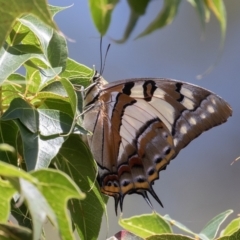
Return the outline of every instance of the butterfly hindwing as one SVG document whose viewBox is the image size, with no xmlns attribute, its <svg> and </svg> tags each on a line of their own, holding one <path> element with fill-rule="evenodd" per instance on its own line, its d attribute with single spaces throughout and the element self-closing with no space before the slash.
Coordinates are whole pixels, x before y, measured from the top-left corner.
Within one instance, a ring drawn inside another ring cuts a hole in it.
<svg viewBox="0 0 240 240">
<path fill-rule="evenodd" d="M 132 79 L 120 81 L 104 85 L 101 81 L 101 76 L 94 87 L 87 91 L 85 99 L 85 107 L 92 106 L 90 110 L 85 113 L 84 118 L 84 127 L 93 133 L 88 139 L 88 143 L 99 168 L 98 179 L 102 192 L 115 198 L 117 208 L 119 200 L 121 209 L 124 196 L 131 193 L 139 193 L 149 202 L 147 195 L 147 191 L 151 193 L 156 200 L 161 203 L 152 188 L 154 181 L 159 178 L 159 171 L 165 169 L 170 160 L 174 158 L 179 152 L 183 148 L 191 141 L 203 132 L 226 121 L 232 112 L 228 104 L 221 98 L 207 90 L 193 85 L 172 80 L 164 79 Z"/>
</svg>

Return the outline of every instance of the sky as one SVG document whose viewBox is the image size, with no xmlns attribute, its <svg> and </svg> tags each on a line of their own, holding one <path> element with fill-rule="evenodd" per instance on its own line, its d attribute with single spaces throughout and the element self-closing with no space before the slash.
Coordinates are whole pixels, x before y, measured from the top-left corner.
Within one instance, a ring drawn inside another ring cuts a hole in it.
<svg viewBox="0 0 240 240">
<path fill-rule="evenodd" d="M 166 77 L 188 82 L 207 88 L 224 98 L 233 108 L 233 116 L 224 124 L 206 132 L 192 142 L 171 162 L 166 171 L 161 172 L 161 179 L 155 182 L 154 188 L 164 205 L 163 209 L 151 198 L 155 210 L 162 215 L 168 214 L 194 231 L 199 232 L 209 220 L 218 214 L 228 209 L 235 210 L 231 217 L 236 217 L 240 208 L 240 193 L 239 189 L 240 181 L 240 161 L 230 166 L 231 162 L 240 155 L 240 46 L 240 33 L 239 29 L 240 17 L 239 11 L 240 7 L 240 0 L 227 0 L 226 4 L 228 24 L 225 44 L 222 52 L 220 48 L 221 34 L 219 25 L 213 15 L 203 31 L 195 9 L 186 1 L 182 2 L 176 20 L 170 25 L 148 36 L 135 40 L 134 39 L 155 17 L 161 8 L 161 1 L 153 1 L 149 7 L 146 14 L 141 20 L 134 31 L 132 36 L 125 44 L 117 44 L 112 40 L 121 38 L 129 17 L 129 11 L 126 1 L 121 1 L 114 11 L 110 28 L 103 40 L 103 50 L 111 42 L 111 47 L 107 57 L 105 69 L 103 75 L 106 80 L 110 82 L 122 79 L 141 77 Z M 87 1 L 80 1 L 68 0 L 62 1 L 52 0 L 48 2 L 53 5 L 72 6 L 57 15 L 55 19 L 60 29 L 68 38 L 69 56 L 77 61 L 90 67 L 94 67 L 99 70 L 100 64 L 99 42 L 100 38 L 91 18 Z M 151 210 L 142 197 L 136 194 L 125 196 L 123 218 L 143 213 L 151 213 Z M 121 229 L 117 223 L 118 219 L 115 215 L 113 198 L 108 202 L 109 230 L 104 218 L 100 240 L 106 238 L 106 231 L 109 237 Z M 197 76 L 216 63 L 217 63 L 211 72 L 199 80 Z"/>
</svg>

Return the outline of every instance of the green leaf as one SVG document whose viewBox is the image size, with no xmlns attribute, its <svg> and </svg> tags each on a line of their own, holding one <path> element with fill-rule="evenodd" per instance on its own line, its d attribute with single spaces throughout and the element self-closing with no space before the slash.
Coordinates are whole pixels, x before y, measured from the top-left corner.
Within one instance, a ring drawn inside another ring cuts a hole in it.
<svg viewBox="0 0 240 240">
<path fill-rule="evenodd" d="M 235 219 L 228 224 L 228 226 L 222 231 L 221 235 L 222 237 L 225 236 L 230 236 L 235 233 L 235 232 L 240 230 L 240 218 L 237 218 Z"/>
<path fill-rule="evenodd" d="M 130 7 L 131 11 L 127 26 L 124 32 L 123 38 L 119 40 L 115 40 L 115 42 L 120 43 L 122 43 L 126 41 L 127 40 L 134 29 L 137 23 L 140 16 L 145 14 L 148 4 L 152 1 L 148 0 L 141 0 L 143 1 L 128 0 L 128 3 Z"/>
<path fill-rule="evenodd" d="M 48 5 L 48 7 L 53 17 L 58 13 L 73 6 L 73 5 L 68 6 L 64 7 L 56 6 Z"/>
<path fill-rule="evenodd" d="M 8 46 L 6 45 L 7 46 L 1 48 L 0 51 L 0 86 L 5 79 L 6 79 L 13 73 L 18 69 L 27 61 L 30 59 L 37 58 L 43 62 L 47 65 L 49 65 L 48 61 L 47 60 L 44 56 L 43 54 L 28 53 L 24 53 L 20 51 L 19 51 L 13 47 Z"/>
<path fill-rule="evenodd" d="M 145 239 L 148 240 L 192 240 L 197 239 L 199 238 L 194 238 L 194 239 L 187 236 L 182 235 L 178 234 L 162 234 L 160 235 L 154 235 L 147 238 Z"/>
<path fill-rule="evenodd" d="M 15 148 L 14 148 L 8 144 L 6 143 L 0 143 L 0 151 L 4 151 L 8 152 L 15 153 Z"/>
<path fill-rule="evenodd" d="M 27 29 L 20 31 L 19 26 L 18 24 L 15 24 L 15 26 L 12 30 L 9 37 L 10 37 L 11 45 L 16 45 L 20 44 L 27 35 L 28 35 L 29 31 Z"/>
<path fill-rule="evenodd" d="M 226 33 L 227 20 L 226 17 L 226 11 L 225 6 L 223 0 L 205 0 L 205 2 L 207 6 L 214 14 L 220 23 L 222 36 L 222 42 L 223 44 L 225 39 Z"/>
<path fill-rule="evenodd" d="M 240 238 L 240 230 L 237 231 L 232 234 L 233 235 L 221 237 L 216 240 L 239 240 Z"/>
<path fill-rule="evenodd" d="M 111 15 L 113 10 L 118 2 L 118 0 L 88 0 L 91 14 L 93 21 L 97 29 L 101 35 L 102 36 L 104 36 L 106 33 L 108 29 L 111 19 Z"/>
<path fill-rule="evenodd" d="M 61 77 L 69 79 L 73 84 L 77 84 L 81 85 L 85 87 L 89 85 L 90 83 L 90 81 L 94 75 L 95 71 L 92 69 L 82 64 L 81 64 L 70 58 L 68 58 L 67 61 L 67 65 L 65 71 L 61 73 Z"/>
<path fill-rule="evenodd" d="M 155 19 L 155 20 L 150 23 L 149 26 L 136 38 L 139 38 L 149 34 L 156 30 L 161 28 L 171 23 L 174 19 L 177 13 L 179 5 L 181 1 L 182 0 L 164 0 L 164 5 L 162 9 Z"/>
<path fill-rule="evenodd" d="M 39 20 L 36 16 L 32 15 L 26 15 L 21 18 L 19 18 L 19 22 L 23 25 L 18 28 L 18 31 L 25 31 L 26 28 L 31 31 L 31 35 L 30 33 L 23 39 L 22 44 L 30 44 L 28 43 L 39 45 L 39 42 L 45 57 L 49 56 L 48 55 L 48 50 L 50 42 L 52 41 L 51 46 L 54 49 L 59 48 L 59 44 L 65 47 L 66 49 L 66 43 L 64 46 L 64 42 L 62 39 L 65 39 L 61 36 L 62 37 L 57 38 L 60 36 L 60 33 L 56 33 L 51 27 L 40 21 Z M 54 13 L 56 13 L 63 9 L 57 9 L 56 7 L 51 7 L 53 8 L 52 10 L 57 12 Z M 56 42 L 56 39 L 60 40 L 61 39 L 61 44 L 58 42 Z M 58 45 L 54 46 L 53 45 L 54 43 Z"/>
<path fill-rule="evenodd" d="M 15 149 L 17 149 L 17 139 L 18 129 L 16 125 L 13 121 L 0 121 L 0 142 L 3 143 L 7 144 L 14 148 Z M 1 150 L 3 151 L 0 151 L 0 160 L 6 162 L 6 163 L 10 163 L 16 166 L 17 164 L 17 154 L 14 152 L 5 151 Z"/>
<path fill-rule="evenodd" d="M 117 43 L 124 43 L 130 36 L 132 32 L 137 24 L 139 17 L 140 17 L 139 14 L 135 13 L 136 12 L 131 9 L 130 17 L 129 18 L 128 23 L 124 32 L 124 34 L 122 38 L 118 40 L 113 40 Z"/>
<path fill-rule="evenodd" d="M 10 164 L 5 163 L 1 161 L 0 162 L 0 176 L 7 178 L 14 178 L 19 177 L 17 178 L 22 178 L 32 183 L 36 184 L 39 182 L 29 174 L 22 170 L 18 168 L 13 166 Z"/>
<path fill-rule="evenodd" d="M 150 0 L 141 0 L 141 3 L 140 1 L 132 0 L 128 0 L 128 3 L 130 7 L 136 14 L 140 15 L 144 15 L 146 11 L 146 9 L 147 7 L 150 2 Z"/>
<path fill-rule="evenodd" d="M 75 61 L 71 59 L 68 59 L 67 62 L 67 66 L 65 70 L 61 75 L 61 77 L 66 78 L 69 80 L 70 80 L 74 87 L 74 89 L 77 95 L 77 112 L 78 114 L 82 113 L 82 100 L 83 102 L 82 95 L 82 90 L 77 90 L 80 89 L 83 85 L 83 87 L 87 87 L 91 82 L 93 75 L 94 77 L 95 72 L 94 70 L 89 68 L 84 65 L 80 64 Z M 81 124 L 81 121 L 77 123 Z"/>
<path fill-rule="evenodd" d="M 8 181 L 2 180 L 0 177 L 0 193 L 1 191 L 0 198 L 0 223 L 7 222 L 7 221 L 9 217 L 10 211 L 10 203 L 11 199 L 16 191 L 16 190 Z M 2 194 L 3 193 L 5 194 Z"/>
<path fill-rule="evenodd" d="M 69 175 L 82 190 L 86 193 L 86 197 L 83 201 L 73 200 L 69 203 L 69 209 L 71 213 L 72 219 L 78 233 L 81 239 L 97 239 L 99 232 L 101 224 L 103 212 L 105 211 L 105 204 L 107 200 L 101 195 L 96 179 L 96 166 L 91 154 L 87 146 L 82 142 L 81 138 L 77 135 L 72 134 L 68 139 L 63 145 L 55 159 L 55 163 L 59 169 L 63 171 Z"/>
<path fill-rule="evenodd" d="M 166 233 L 170 233 L 173 231 L 172 230 L 168 222 L 165 221 L 163 217 L 162 218 L 159 214 L 153 213 L 152 214 L 148 214 L 137 216 L 132 217 L 127 219 L 120 219 L 119 221 L 119 225 L 123 227 L 125 229 L 135 234 L 140 237 L 145 238 L 149 237 L 152 235 L 154 235 Z"/>
<path fill-rule="evenodd" d="M 37 110 L 35 109 L 28 103 L 22 99 L 20 98 L 15 98 L 11 103 L 9 107 L 6 112 L 2 115 L 1 119 L 2 121 L 19 119 L 19 120 L 30 132 L 35 133 L 39 131 L 39 115 Z"/>
<path fill-rule="evenodd" d="M 0 7 L 1 5 L 0 12 L 1 16 L 0 21 L 0 30 L 1 34 L 0 41 L 0 47 L 2 46 L 4 42 L 11 30 L 17 18 L 21 17 L 22 15 L 27 13 L 32 14 L 36 16 L 42 21 L 49 26 L 57 30 L 57 28 L 55 24 L 52 20 L 52 18 L 47 6 L 47 2 L 44 0 L 37 0 L 39 1 L 31 0 L 20 0 L 22 1 L 14 0 L 10 0 L 6 1 L 4 0 L 0 0 Z"/>
<path fill-rule="evenodd" d="M 2 105 L 4 110 L 9 107 L 9 105 L 14 98 L 18 98 L 20 96 L 24 94 L 25 90 L 25 77 L 19 74 L 16 73 L 9 75 L 8 80 L 3 81 L 2 90 Z"/>
<path fill-rule="evenodd" d="M 67 239 L 71 240 L 74 239 L 71 225 L 71 221 L 67 209 L 67 203 L 69 199 L 74 198 L 82 200 L 86 196 L 80 190 L 70 177 L 63 173 L 52 169 L 47 170 L 43 169 L 32 173 L 32 177 L 33 176 L 38 179 L 41 186 L 41 191 L 54 211 L 56 215 L 59 228 L 62 238 L 67 240 Z"/>
<path fill-rule="evenodd" d="M 206 226 L 204 228 L 199 234 L 200 237 L 207 237 L 209 239 L 213 239 L 215 238 L 218 231 L 220 227 L 220 226 L 225 220 L 233 211 L 232 210 L 228 210 L 218 215 L 208 222 Z"/>
<path fill-rule="evenodd" d="M 27 168 L 28 171 L 35 169 L 46 168 L 48 167 L 51 161 L 57 154 L 62 145 L 65 140 L 65 138 L 60 136 L 53 136 L 52 138 L 48 139 L 41 137 L 39 133 L 33 133 L 27 130 L 24 125 L 20 122 L 16 120 L 15 121 L 18 126 L 21 133 L 22 143 L 23 141 L 24 158 Z"/>
<path fill-rule="evenodd" d="M 75 113 L 77 112 L 77 97 L 74 87 L 70 81 L 65 78 L 61 78 L 60 81 L 64 88 L 66 92 L 69 99 L 70 105 L 72 109 L 72 112 Z"/>
<path fill-rule="evenodd" d="M 205 3 L 204 1 L 194 0 L 188 0 L 189 4 L 190 2 L 192 6 L 195 7 L 196 10 L 198 14 L 203 28 L 205 27 L 205 23 L 208 22 L 209 15 L 209 11 L 207 7 L 206 8 Z"/>
<path fill-rule="evenodd" d="M 43 194 L 39 191 L 38 187 L 33 184 L 30 182 L 22 178 L 14 179 L 9 178 L 9 179 L 14 186 L 17 187 L 20 194 L 20 198 L 18 204 L 20 205 L 23 200 L 25 200 L 27 204 L 29 211 L 30 211 L 33 225 L 33 240 L 37 240 L 40 239 L 41 234 L 43 225 L 48 217 L 54 225 L 55 226 L 57 226 L 57 222 L 55 214 L 46 199 L 45 199 Z M 37 185 L 42 187 L 42 183 L 39 182 Z M 58 193 L 55 192 L 56 196 Z"/>
<path fill-rule="evenodd" d="M 68 51 L 66 41 L 64 37 L 60 34 L 55 31 L 54 31 L 51 39 L 48 45 L 47 52 L 48 59 L 51 64 L 52 68 L 61 67 L 63 72 L 65 70 L 68 55 Z"/>
<path fill-rule="evenodd" d="M 38 93 L 34 99 L 33 97 L 33 101 L 35 99 L 44 99 L 48 100 L 49 98 L 61 100 L 66 101 L 68 105 L 68 108 L 70 108 L 71 115 L 73 115 L 73 113 L 69 103 L 69 101 L 67 93 L 60 81 L 59 81 L 48 82 L 47 86 L 42 88 L 41 92 L 38 92 Z M 59 108 L 54 108 L 57 109 Z"/>
<path fill-rule="evenodd" d="M 197 236 L 199 235 L 193 232 L 184 225 L 181 223 L 173 219 L 171 219 L 169 215 L 165 215 L 164 218 L 166 220 L 172 225 L 173 225 L 185 232 L 189 233 L 195 236 Z"/>
<path fill-rule="evenodd" d="M 50 83 L 48 82 L 55 81 L 54 77 L 58 77 L 58 76 L 62 71 L 62 67 L 56 67 L 56 68 L 40 69 L 39 68 L 40 74 L 41 82 L 39 86 L 39 88 L 41 88 L 48 84 Z M 39 90 L 38 88 L 37 90 Z"/>
<path fill-rule="evenodd" d="M 42 231 L 42 226 L 46 219 L 48 216 L 54 225 L 59 227 L 61 234 L 64 239 L 73 239 L 71 224 L 67 210 L 67 202 L 70 198 L 83 199 L 84 195 L 73 181 L 65 174 L 56 170 L 50 169 L 44 169 L 30 173 L 31 175 L 15 167 L 0 161 L 0 175 L 8 179 L 11 183 L 18 191 L 20 194 L 20 199 L 17 204 L 21 204 L 24 199 L 31 214 L 34 232 L 33 233 L 33 239 L 39 239 Z"/>
<path fill-rule="evenodd" d="M 6 224 L 0 223 L 0 239 L 3 240 L 18 240 L 22 239 L 27 240 L 32 240 L 32 231 L 27 228 L 20 226 L 10 224 Z"/>
<path fill-rule="evenodd" d="M 24 154 L 24 159 L 26 163 L 28 170 L 36 169 L 44 167 L 48 167 L 51 161 L 56 155 L 62 144 L 66 139 L 59 134 L 65 134 L 69 132 L 71 128 L 73 120 L 69 115 L 63 112 L 56 110 L 47 109 L 45 110 L 41 109 L 37 110 L 33 108 L 27 103 L 23 100 L 19 98 L 13 100 L 9 108 L 2 117 L 2 120 L 14 120 L 18 127 L 20 131 L 23 144 Z"/>
<path fill-rule="evenodd" d="M 40 135 L 43 136 L 47 137 L 48 136 L 54 136 L 54 135 L 58 136 L 61 134 L 67 133 L 70 131 L 73 119 L 67 114 L 63 112 L 57 110 L 47 109 L 38 109 L 39 114 L 39 118 L 40 126 L 39 124 Z"/>
</svg>

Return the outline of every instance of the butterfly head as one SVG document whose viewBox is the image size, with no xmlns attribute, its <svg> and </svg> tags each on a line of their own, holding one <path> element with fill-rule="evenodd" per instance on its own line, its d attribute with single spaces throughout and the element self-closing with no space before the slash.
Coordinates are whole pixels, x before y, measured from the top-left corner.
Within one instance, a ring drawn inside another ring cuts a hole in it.
<svg viewBox="0 0 240 240">
<path fill-rule="evenodd" d="M 102 76 L 101 74 L 96 71 L 95 72 L 95 73 L 92 79 L 92 84 L 94 84 L 94 83 L 100 87 L 108 83 Z"/>
<path fill-rule="evenodd" d="M 86 107 L 94 103 L 98 98 L 101 92 L 104 85 L 108 83 L 107 82 L 96 70 L 95 73 L 93 77 L 92 76 L 91 84 L 85 89 L 84 106 L 85 107 Z"/>
</svg>

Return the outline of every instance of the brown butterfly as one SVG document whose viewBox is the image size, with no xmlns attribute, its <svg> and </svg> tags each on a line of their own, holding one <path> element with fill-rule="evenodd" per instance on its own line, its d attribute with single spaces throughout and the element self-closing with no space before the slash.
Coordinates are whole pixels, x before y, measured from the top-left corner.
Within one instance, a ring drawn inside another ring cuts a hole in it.
<svg viewBox="0 0 240 240">
<path fill-rule="evenodd" d="M 150 78 L 121 80 L 108 84 L 97 72 L 93 79 L 93 83 L 85 90 L 84 107 L 86 112 L 84 115 L 84 127 L 93 133 L 87 137 L 89 146 L 98 165 L 98 180 L 102 193 L 114 197 L 116 214 L 119 202 L 121 211 L 122 211 L 123 200 L 126 194 L 138 193 L 142 195 L 151 207 L 152 206 L 147 194 L 148 191 L 162 207 L 162 203 L 154 191 L 152 186 L 155 180 L 159 178 L 159 172 L 165 169 L 169 162 L 176 157 L 180 150 L 186 146 L 195 138 L 205 131 L 213 127 L 224 123 L 232 113 L 231 107 L 225 101 L 215 94 L 205 89 L 191 84 L 169 79 L 158 79 Z"/>
</svg>

